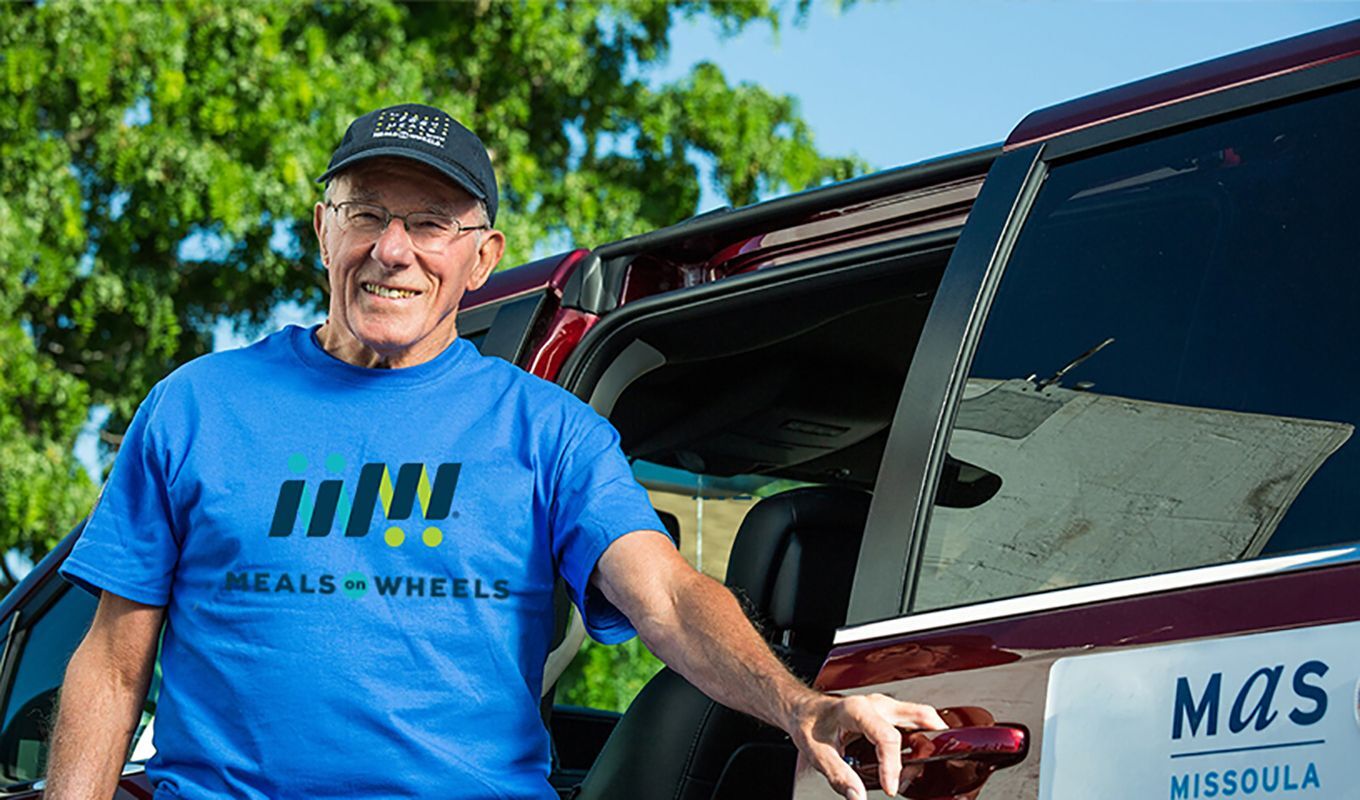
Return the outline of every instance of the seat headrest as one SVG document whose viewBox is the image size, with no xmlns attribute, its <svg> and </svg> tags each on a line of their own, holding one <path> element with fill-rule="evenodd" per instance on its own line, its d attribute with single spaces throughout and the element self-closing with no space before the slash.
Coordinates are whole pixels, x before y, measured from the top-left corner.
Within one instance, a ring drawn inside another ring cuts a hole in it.
<svg viewBox="0 0 1360 800">
<path fill-rule="evenodd" d="M 791 645 L 808 650 L 829 647 L 836 629 L 844 624 L 871 495 L 856 489 L 829 487 L 802 487 L 761 500 L 746 515 L 735 538 L 728 565 L 726 585 L 746 598 L 768 638 L 776 641 L 783 632 L 792 631 Z"/>
</svg>

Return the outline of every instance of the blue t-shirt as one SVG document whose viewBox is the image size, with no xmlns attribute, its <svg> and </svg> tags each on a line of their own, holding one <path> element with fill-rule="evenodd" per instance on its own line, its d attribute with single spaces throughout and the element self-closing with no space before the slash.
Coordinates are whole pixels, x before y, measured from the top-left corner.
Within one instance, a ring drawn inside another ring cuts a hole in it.
<svg viewBox="0 0 1360 800">
<path fill-rule="evenodd" d="M 159 798 L 549 798 L 549 743 L 538 712 L 542 672 L 553 631 L 552 592 L 557 574 L 564 579 L 592 637 L 608 644 L 635 634 L 628 620 L 587 582 L 610 542 L 633 530 L 663 530 L 643 489 L 634 481 L 613 426 L 568 392 L 498 359 L 482 356 L 461 337 L 429 363 L 387 371 L 349 365 L 324 352 L 309 329 L 291 326 L 252 346 L 195 359 L 156 385 L 133 418 L 99 502 L 60 574 L 91 591 L 107 590 L 141 603 L 167 606 L 153 756 L 146 766 Z"/>
</svg>

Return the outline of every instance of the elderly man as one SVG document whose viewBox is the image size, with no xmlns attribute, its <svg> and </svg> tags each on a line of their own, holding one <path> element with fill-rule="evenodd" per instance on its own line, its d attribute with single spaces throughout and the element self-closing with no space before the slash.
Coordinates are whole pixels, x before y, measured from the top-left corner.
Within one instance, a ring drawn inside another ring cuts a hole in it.
<svg viewBox="0 0 1360 800">
<path fill-rule="evenodd" d="M 880 696 L 839 698 L 810 690 L 789 674 L 754 631 L 731 594 L 680 558 L 631 472 L 612 426 L 567 392 L 477 351 L 457 334 L 456 313 L 462 295 L 483 285 L 503 253 L 504 235 L 493 228 L 499 195 L 489 158 L 477 137 L 439 109 L 410 103 L 369 113 L 352 123 L 325 174 L 326 198 L 314 208 L 314 225 L 330 287 L 328 316 L 317 328 L 289 327 L 249 347 L 196 359 L 157 384 L 136 413 L 103 493 L 61 574 L 101 596 L 93 625 L 67 668 L 46 796 L 55 799 L 111 797 L 164 628 L 155 756 L 146 765 L 158 798 L 551 797 L 547 736 L 538 715 L 538 691 L 552 632 L 552 594 L 560 574 L 593 637 L 615 643 L 638 633 L 656 654 L 714 699 L 788 730 L 803 755 L 846 797 L 864 797 L 863 784 L 838 755 L 842 736 L 859 730 L 878 743 L 884 786 L 898 785 L 900 728 L 944 728 L 933 709 Z"/>
</svg>

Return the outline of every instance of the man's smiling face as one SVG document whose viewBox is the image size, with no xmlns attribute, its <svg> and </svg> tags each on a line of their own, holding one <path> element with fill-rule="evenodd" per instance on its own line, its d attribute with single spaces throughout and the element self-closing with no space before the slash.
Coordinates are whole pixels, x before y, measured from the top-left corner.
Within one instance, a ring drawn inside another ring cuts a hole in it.
<svg viewBox="0 0 1360 800">
<path fill-rule="evenodd" d="M 328 274 L 330 299 L 323 346 L 342 360 L 364 366 L 403 367 L 425 362 L 439 354 L 456 337 L 455 314 L 463 294 L 482 286 L 504 250 L 503 234 L 493 230 L 459 232 L 438 254 L 416 247 L 401 220 L 394 218 L 380 234 L 366 234 L 344 228 L 338 210 L 319 202 L 314 211 L 314 225 Z M 382 205 L 395 215 L 431 211 L 455 217 L 468 227 L 486 223 L 475 199 L 435 170 L 407 159 L 379 158 L 364 162 L 336 176 L 329 190 L 331 205 L 352 200 Z"/>
</svg>

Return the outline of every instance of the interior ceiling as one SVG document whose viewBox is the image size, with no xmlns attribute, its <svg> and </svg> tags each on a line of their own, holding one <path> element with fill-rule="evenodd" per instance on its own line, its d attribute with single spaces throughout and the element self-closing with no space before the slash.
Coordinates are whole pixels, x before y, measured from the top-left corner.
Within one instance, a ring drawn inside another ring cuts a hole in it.
<svg viewBox="0 0 1360 800">
<path fill-rule="evenodd" d="M 803 290 L 716 303 L 683 313 L 666 313 L 637 336 L 666 355 L 668 363 L 633 382 L 615 404 L 611 420 L 620 432 L 628 456 L 711 475 L 763 474 L 812 482 L 872 486 L 901 387 L 927 311 L 939 270 L 918 270 L 832 286 L 805 286 Z"/>
</svg>

